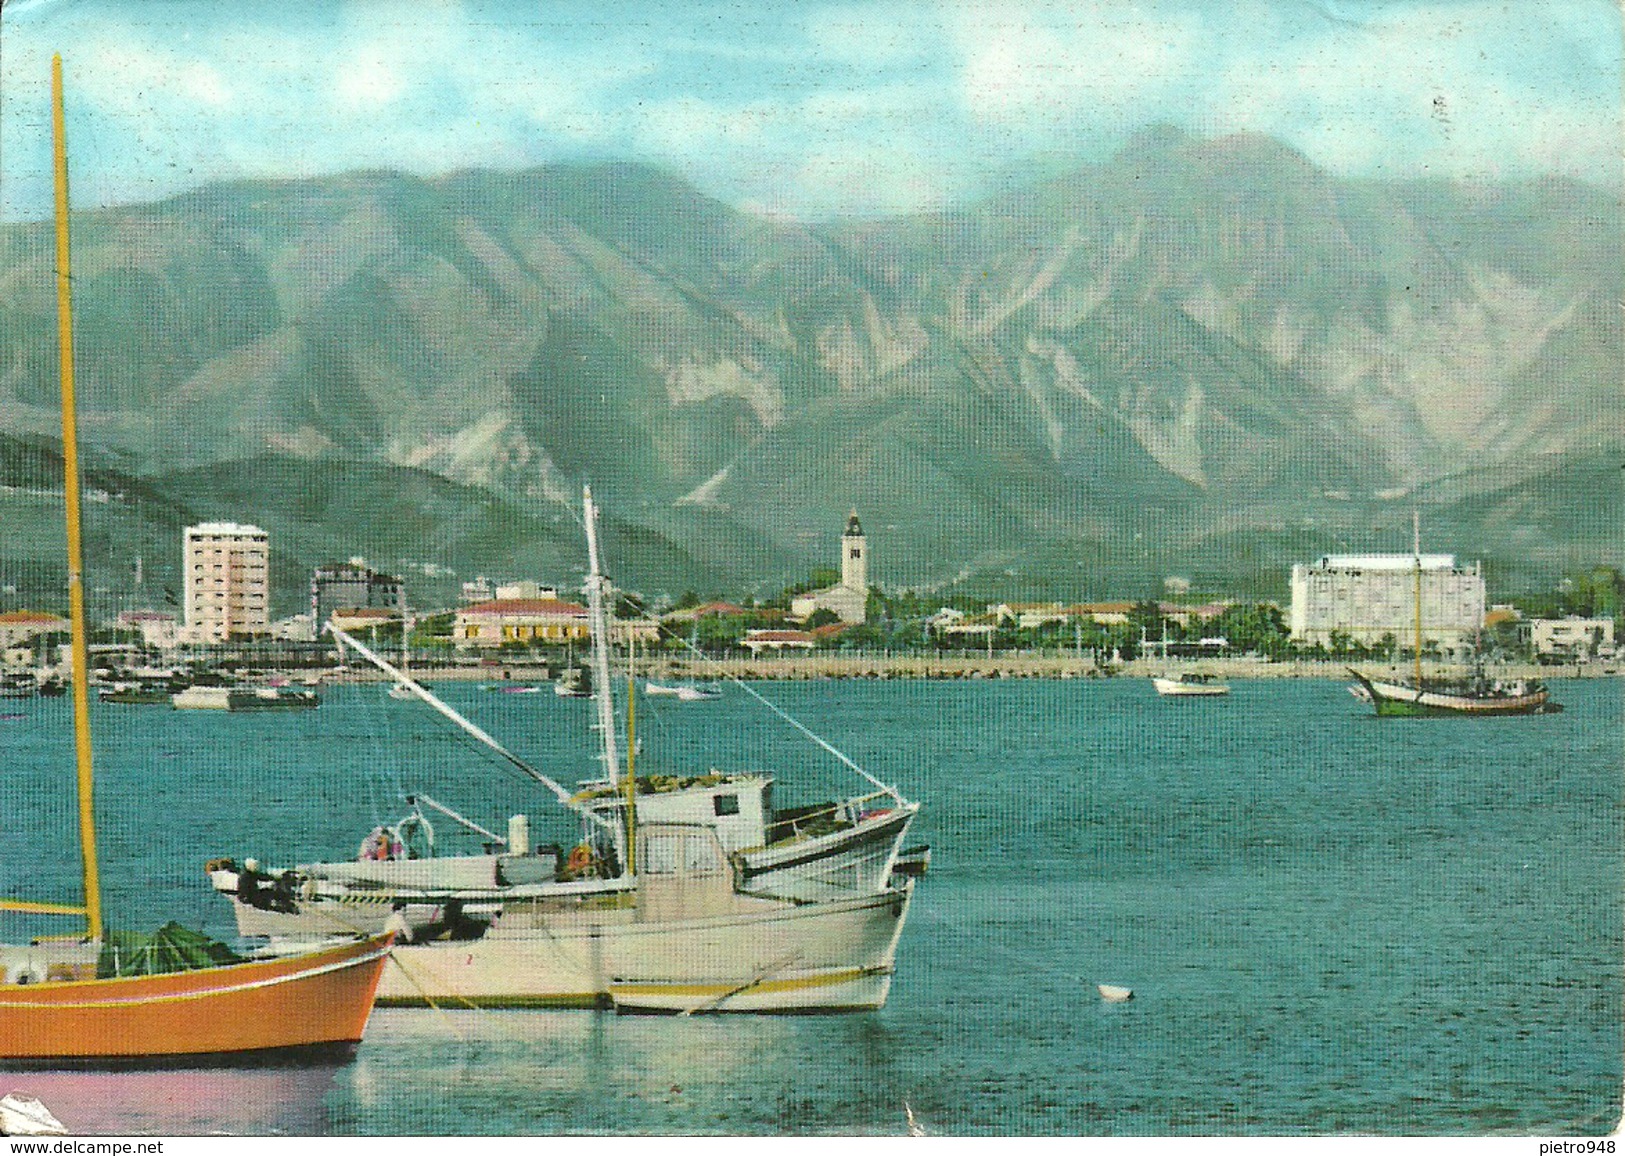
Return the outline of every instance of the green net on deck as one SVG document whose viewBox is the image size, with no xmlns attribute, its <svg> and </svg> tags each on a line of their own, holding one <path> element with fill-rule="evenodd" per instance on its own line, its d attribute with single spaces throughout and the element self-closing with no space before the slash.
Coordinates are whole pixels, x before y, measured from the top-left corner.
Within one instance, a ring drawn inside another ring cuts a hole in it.
<svg viewBox="0 0 1625 1156">
<path fill-rule="evenodd" d="M 99 978 L 160 974 L 192 970 L 241 962 L 243 958 L 226 945 L 171 921 L 154 932 L 110 931 L 104 935 L 97 972 Z"/>
</svg>

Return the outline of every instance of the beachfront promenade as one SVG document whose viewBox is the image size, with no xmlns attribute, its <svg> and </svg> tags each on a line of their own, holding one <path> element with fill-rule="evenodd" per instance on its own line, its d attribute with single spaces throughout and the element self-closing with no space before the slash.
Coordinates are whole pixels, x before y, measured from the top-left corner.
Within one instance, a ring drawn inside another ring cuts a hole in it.
<svg viewBox="0 0 1625 1156">
<path fill-rule="evenodd" d="M 1347 678 L 1350 665 L 1375 675 L 1385 672 L 1409 678 L 1413 668 L 1409 662 L 1395 665 L 1378 660 L 1330 659 L 1293 659 L 1274 662 L 1244 658 L 1185 660 L 1141 659 L 1098 668 L 1089 655 L 1035 651 L 986 654 L 927 654 L 836 652 L 689 659 L 662 657 L 638 660 L 637 675 L 655 679 L 737 679 L 798 680 L 840 678 L 951 679 L 1145 677 L 1168 670 L 1197 670 L 1231 679 L 1268 678 Z M 489 660 L 476 665 L 461 664 L 413 668 L 412 677 L 427 681 L 529 682 L 551 677 L 546 662 Z M 1524 662 L 1487 665 L 1486 673 L 1495 678 L 1535 678 L 1608 677 L 1619 674 L 1622 665 L 1613 661 L 1547 666 Z M 385 677 L 376 671 L 353 668 L 325 676 L 330 681 L 377 681 Z M 1455 664 L 1424 662 L 1424 676 L 1430 678 L 1464 674 L 1468 668 Z"/>
</svg>

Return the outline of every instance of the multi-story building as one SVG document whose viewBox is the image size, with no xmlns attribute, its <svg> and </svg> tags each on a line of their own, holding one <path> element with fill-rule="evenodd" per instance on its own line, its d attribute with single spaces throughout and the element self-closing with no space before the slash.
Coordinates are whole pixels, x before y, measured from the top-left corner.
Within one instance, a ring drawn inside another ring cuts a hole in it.
<svg viewBox="0 0 1625 1156">
<path fill-rule="evenodd" d="M 183 606 L 186 634 L 191 641 L 220 643 L 233 637 L 267 633 L 270 621 L 269 605 L 270 597 L 268 533 L 260 527 L 226 522 L 211 522 L 187 527 L 184 532 Z"/>
<path fill-rule="evenodd" d="M 1585 618 L 1572 616 L 1561 619 L 1532 619 L 1527 623 L 1532 648 L 1537 656 L 1572 660 L 1613 653 L 1615 644 L 1615 624 L 1612 618 Z"/>
<path fill-rule="evenodd" d="M 405 591 L 402 579 L 370 569 L 359 557 L 345 563 L 332 563 L 318 566 L 314 569 L 310 589 L 310 611 L 315 630 L 319 633 L 335 613 L 363 609 L 391 610 L 396 617 L 403 617 L 405 609 Z"/>
<path fill-rule="evenodd" d="M 1292 572 L 1291 639 L 1307 645 L 1332 644 L 1334 634 L 1362 644 L 1380 643 L 1387 637 L 1402 648 L 1414 645 L 1417 613 L 1416 590 L 1420 579 L 1423 646 L 1436 645 L 1446 656 L 1470 653 L 1484 624 L 1486 605 L 1485 583 L 1479 565 L 1457 565 L 1454 555 L 1443 554 L 1325 555 L 1313 564 L 1296 564 Z"/>
</svg>

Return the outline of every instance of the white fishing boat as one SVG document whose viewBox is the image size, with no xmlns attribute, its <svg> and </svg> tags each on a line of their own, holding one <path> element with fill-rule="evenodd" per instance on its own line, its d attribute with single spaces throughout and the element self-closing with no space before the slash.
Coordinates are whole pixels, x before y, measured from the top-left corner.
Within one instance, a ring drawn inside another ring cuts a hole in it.
<svg viewBox="0 0 1625 1156">
<path fill-rule="evenodd" d="M 1153 676 L 1152 681 L 1158 694 L 1165 697 L 1211 697 L 1227 695 L 1231 692 L 1229 685 L 1215 676 L 1198 672 L 1182 672 L 1172 675 L 1168 674 Z"/>
<path fill-rule="evenodd" d="M 243 870 L 227 859 L 209 864 L 211 883 L 232 898 L 240 933 L 284 942 L 364 928 L 394 929 L 407 941 L 395 950 L 402 967 L 386 978 L 379 997 L 385 1003 L 464 1002 L 482 1006 L 593 1004 L 648 1011 L 768 1011 L 874 1007 L 884 1000 L 913 881 L 929 858 L 925 848 L 901 849 L 918 807 L 787 716 L 788 721 L 879 789 L 863 797 L 825 806 L 774 811 L 770 777 L 758 774 L 635 775 L 633 741 L 621 765 L 607 651 L 606 587 L 596 547 L 596 509 L 585 493 L 598 732 L 605 775 L 570 793 L 342 630 L 334 635 L 543 786 L 579 817 L 583 837 L 567 854 L 558 846 L 531 847 L 529 817 L 514 816 L 503 836 L 418 793 L 411 815 L 370 835 L 357 862 L 312 863 L 279 871 Z M 426 807 L 484 838 L 485 853 L 439 856 Z"/>
<path fill-rule="evenodd" d="M 195 685 L 171 695 L 171 704 L 175 709 L 241 712 L 311 709 L 320 705 L 320 696 L 314 688 Z"/>
</svg>

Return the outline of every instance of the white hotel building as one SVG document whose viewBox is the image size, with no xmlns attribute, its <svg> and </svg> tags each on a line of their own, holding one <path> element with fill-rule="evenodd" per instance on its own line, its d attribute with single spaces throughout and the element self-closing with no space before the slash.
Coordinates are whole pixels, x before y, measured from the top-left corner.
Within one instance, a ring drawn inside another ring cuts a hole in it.
<svg viewBox="0 0 1625 1156">
<path fill-rule="evenodd" d="M 1414 645 L 1418 556 L 1410 554 L 1326 555 L 1313 564 L 1296 564 L 1292 571 L 1291 639 L 1307 645 L 1330 644 L 1333 631 L 1368 645 L 1391 635 L 1400 648 Z M 1423 644 L 1434 643 L 1447 655 L 1463 656 L 1471 651 L 1484 621 L 1487 595 L 1480 565 L 1458 566 L 1453 555 L 1425 554 L 1419 555 Z"/>
<path fill-rule="evenodd" d="M 268 532 L 256 526 L 224 522 L 212 522 L 186 527 L 184 534 L 184 620 L 186 640 L 194 642 L 224 642 L 235 636 L 262 634 L 270 629 Z"/>
</svg>

